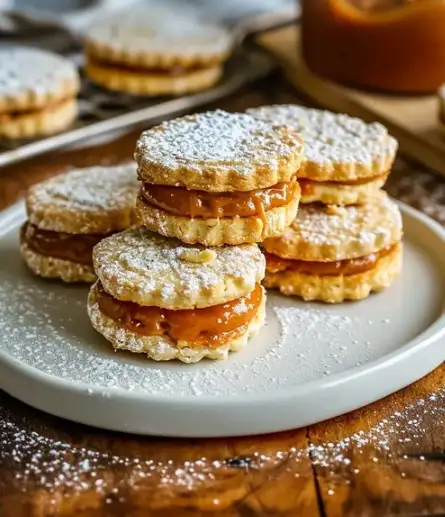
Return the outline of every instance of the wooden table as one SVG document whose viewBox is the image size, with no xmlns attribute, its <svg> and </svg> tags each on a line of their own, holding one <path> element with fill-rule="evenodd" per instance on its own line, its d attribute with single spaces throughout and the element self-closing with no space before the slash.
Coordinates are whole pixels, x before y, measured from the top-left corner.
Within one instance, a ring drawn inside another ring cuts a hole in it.
<svg viewBox="0 0 445 517">
<path fill-rule="evenodd" d="M 274 435 L 218 440 L 178 440 L 138 437 L 96 430 L 48 416 L 30 408 L 0 392 L 0 517 L 26 517 L 67 516 L 91 517 L 154 516 L 158 517 L 197 516 L 246 517 L 267 516 L 288 517 L 325 516 L 332 517 L 445 515 L 445 368 L 441 367 L 421 381 L 371 406 L 339 418 L 304 429 Z M 69 167 L 105 162 L 112 163 L 132 156 L 136 135 L 132 134 L 112 143 L 84 151 L 69 151 L 44 157 L 0 171 L 0 210 L 16 201 L 30 185 Z M 400 162 L 392 176 L 389 190 L 445 222 L 445 183 L 414 166 Z M 295 97 L 277 76 L 219 104 L 223 108 L 237 110 L 264 103 L 293 101 Z"/>
</svg>

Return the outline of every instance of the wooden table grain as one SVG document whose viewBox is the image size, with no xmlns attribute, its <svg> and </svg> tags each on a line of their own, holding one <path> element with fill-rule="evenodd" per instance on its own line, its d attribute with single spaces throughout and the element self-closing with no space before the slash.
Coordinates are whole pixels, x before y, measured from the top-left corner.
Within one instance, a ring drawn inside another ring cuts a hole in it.
<svg viewBox="0 0 445 517">
<path fill-rule="evenodd" d="M 103 517 L 140 516 L 168 517 L 187 516 L 254 517 L 307 517 L 311 516 L 346 517 L 445 515 L 445 369 L 443 365 L 424 379 L 385 399 L 353 413 L 304 429 L 264 436 L 211 440 L 178 440 L 131 436 L 92 429 L 46 415 L 23 404 L 0 392 L 0 517 L 43 517 L 56 516 Z M 0 210 L 18 200 L 30 185 L 70 167 L 100 163 L 115 163 L 131 157 L 137 133 L 132 133 L 114 142 L 89 149 L 60 152 L 0 171 Z M 223 108 L 237 110 L 264 103 L 293 101 L 294 97 L 277 76 L 218 104 Z M 427 210 L 428 206 L 416 189 L 434 187 L 436 180 L 425 171 L 419 171 L 421 182 L 408 197 L 408 201 Z M 406 193 L 407 186 L 403 178 L 415 168 L 403 163 L 394 173 L 390 188 L 396 193 Z M 442 214 L 436 198 L 436 207 L 430 215 Z"/>
</svg>

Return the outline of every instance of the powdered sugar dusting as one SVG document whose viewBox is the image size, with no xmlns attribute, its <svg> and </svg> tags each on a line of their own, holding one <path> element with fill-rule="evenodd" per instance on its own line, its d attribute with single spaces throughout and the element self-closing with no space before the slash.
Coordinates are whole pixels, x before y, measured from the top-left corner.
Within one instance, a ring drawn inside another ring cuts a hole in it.
<svg viewBox="0 0 445 517">
<path fill-rule="evenodd" d="M 323 166 L 339 163 L 357 163 L 371 166 L 375 159 L 388 154 L 395 154 L 397 147 L 397 141 L 388 135 L 387 129 L 380 123 L 368 124 L 361 120 L 344 114 L 335 114 L 331 112 L 307 108 L 296 105 L 274 105 L 250 109 L 248 113 L 259 118 L 294 127 L 301 135 L 305 144 L 305 157 L 307 161 Z"/>
<path fill-rule="evenodd" d="M 57 91 L 65 86 L 67 82 L 77 84 L 78 76 L 75 66 L 68 60 L 55 54 L 35 48 L 25 47 L 7 47 L 0 50 L 0 97 L 12 98 L 23 93 L 32 93 L 36 95 L 46 95 Z"/>
<path fill-rule="evenodd" d="M 341 207 L 336 207 L 316 205 L 301 205 L 297 217 L 289 228 L 287 228 L 282 236 L 265 242 L 263 246 L 272 253 L 276 250 L 278 255 L 291 257 L 294 251 L 296 258 L 303 258 L 307 260 L 319 260 L 325 258 L 331 260 L 338 260 L 361 256 L 378 251 L 400 240 L 402 236 L 402 220 L 398 206 L 383 194 L 364 205 Z M 277 242 L 284 251 L 284 255 L 277 249 Z M 299 256 L 304 252 L 304 257 Z"/>
<path fill-rule="evenodd" d="M 139 164 L 167 170 L 185 168 L 195 170 L 197 174 L 206 174 L 207 169 L 222 173 L 227 172 L 243 176 L 256 174 L 258 169 L 262 167 L 276 170 L 280 160 L 293 160 L 301 148 L 301 142 L 299 138 L 284 127 L 257 119 L 245 114 L 225 112 L 221 110 L 191 115 L 171 121 L 165 122 L 159 126 L 144 132 L 138 140 L 135 157 Z M 200 171 L 203 165 L 205 171 Z"/>
<path fill-rule="evenodd" d="M 73 213 L 80 212 L 96 213 L 100 211 L 110 211 L 123 209 L 134 205 L 139 186 L 136 174 L 136 167 L 133 161 L 125 164 L 114 166 L 97 166 L 81 169 L 76 169 L 41 183 L 30 189 L 28 196 L 32 207 L 41 210 L 65 210 Z"/>
<path fill-rule="evenodd" d="M 132 9 L 116 13 L 95 23 L 88 31 L 88 39 L 96 45 L 103 45 L 118 52 L 135 53 L 161 53 L 164 58 L 168 60 L 171 56 L 188 57 L 226 53 L 232 45 L 232 36 L 226 28 L 209 22 L 200 20 L 193 11 L 180 4 L 173 6 L 163 6 L 159 2 L 155 5 L 131 7 Z"/>
<path fill-rule="evenodd" d="M 169 239 L 155 234 L 143 228 L 134 228 L 112 236 L 100 242 L 94 250 L 94 264 L 96 272 L 106 286 L 112 286 L 112 294 L 117 297 L 130 291 L 135 302 L 138 298 L 151 299 L 153 303 L 144 303 L 168 307 L 174 307 L 180 304 L 194 307 L 196 303 L 205 305 L 207 295 L 216 290 L 221 299 L 218 303 L 242 296 L 252 291 L 256 283 L 260 282 L 264 276 L 265 264 L 264 258 L 257 246 L 253 244 L 213 248 L 215 257 L 212 261 L 202 263 L 190 262 L 182 258 L 188 254 L 199 253 L 205 248 L 199 245 L 186 245 L 174 239 Z"/>
<path fill-rule="evenodd" d="M 355 240 L 362 244 L 373 243 L 378 239 L 381 243 L 386 242 L 391 235 L 392 227 L 396 226 L 400 231 L 402 224 L 400 212 L 396 204 L 386 197 L 379 201 L 359 206 L 328 208 L 317 206 L 302 206 L 297 217 L 291 227 L 301 234 L 301 238 L 309 243 L 320 244 L 327 243 L 340 246 L 345 240 Z"/>
</svg>

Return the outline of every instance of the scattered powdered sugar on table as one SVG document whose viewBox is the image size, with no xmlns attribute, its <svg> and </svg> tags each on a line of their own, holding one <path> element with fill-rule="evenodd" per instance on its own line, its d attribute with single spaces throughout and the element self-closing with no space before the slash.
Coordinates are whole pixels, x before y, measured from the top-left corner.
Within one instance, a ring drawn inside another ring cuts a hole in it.
<svg viewBox="0 0 445 517">
<path fill-rule="evenodd" d="M 246 114 L 225 112 L 220 110 L 190 115 L 172 121 L 168 121 L 144 132 L 138 140 L 135 157 L 140 165 L 156 167 L 161 170 L 196 169 L 197 174 L 205 174 L 217 167 L 216 173 L 228 171 L 233 174 L 244 176 L 255 174 L 261 168 L 278 169 L 279 160 L 293 160 L 300 152 L 302 144 L 298 136 L 282 126 L 257 119 Z"/>
<path fill-rule="evenodd" d="M 113 443 L 114 436 L 81 446 L 76 443 L 76 425 L 73 423 L 73 436 L 66 435 L 65 440 L 55 439 L 53 430 L 24 419 L 4 405 L 0 408 L 0 461 L 9 466 L 8 472 L 22 492 L 33 491 L 31 496 L 38 497 L 37 491 L 42 490 L 38 500 L 43 508 L 57 508 L 64 500 L 88 491 L 91 497 L 95 494 L 107 504 L 124 503 L 134 491 L 152 489 L 161 497 L 171 497 L 171 490 L 186 490 L 189 496 L 202 487 L 209 488 L 234 477 L 239 480 L 239 472 L 249 468 L 250 476 L 261 475 L 261 470 L 279 467 L 285 472 L 292 472 L 295 477 L 307 476 L 308 461 L 323 481 L 323 486 L 329 496 L 361 476 L 369 476 L 368 464 L 382 463 L 386 466 L 394 466 L 394 473 L 410 482 L 409 470 L 411 461 L 426 461 L 425 455 L 411 456 L 413 450 L 419 451 L 425 432 L 425 423 L 433 418 L 439 425 L 443 425 L 445 414 L 445 391 L 440 389 L 404 406 L 393 408 L 370 425 L 350 434 L 340 428 L 336 438 L 328 442 L 323 436 L 323 425 L 308 429 L 308 446 L 296 445 L 301 442 L 301 431 L 296 432 L 295 446 L 291 437 L 286 441 L 290 444 L 284 449 L 268 444 L 266 454 L 251 449 L 248 437 L 243 442 L 249 452 L 248 456 L 231 457 L 215 455 L 208 459 L 193 448 L 187 460 L 176 454 L 174 446 L 168 458 L 160 457 L 149 447 L 145 448 L 142 442 L 137 455 L 124 454 L 125 443 L 117 450 Z M 218 507 L 219 498 L 211 502 Z"/>
<path fill-rule="evenodd" d="M 68 84 L 77 84 L 78 78 L 76 67 L 67 59 L 53 53 L 35 48 L 25 47 L 6 47 L 0 50 L 0 97 L 12 98 L 23 93 L 31 93 L 38 96 L 56 92 Z"/>
<path fill-rule="evenodd" d="M 374 161 L 382 156 L 395 153 L 397 149 L 397 141 L 389 135 L 386 127 L 379 123 L 368 124 L 360 119 L 343 114 L 337 114 L 327 111 L 307 108 L 295 105 L 272 105 L 247 110 L 248 113 L 259 118 L 281 124 L 286 124 L 293 127 L 299 131 L 305 143 L 305 159 L 316 164 L 327 166 L 337 163 L 359 163 L 371 166 Z"/>
</svg>

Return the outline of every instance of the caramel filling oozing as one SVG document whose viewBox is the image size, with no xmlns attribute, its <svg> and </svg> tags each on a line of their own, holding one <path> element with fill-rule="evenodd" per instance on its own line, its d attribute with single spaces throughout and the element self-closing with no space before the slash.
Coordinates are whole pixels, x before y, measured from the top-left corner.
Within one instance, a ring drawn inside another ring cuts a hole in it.
<svg viewBox="0 0 445 517">
<path fill-rule="evenodd" d="M 201 218 L 206 219 L 228 217 L 232 218 L 236 216 L 242 217 L 259 216 L 263 218 L 266 211 L 289 204 L 299 192 L 299 186 L 295 178 L 289 182 L 280 183 L 269 188 L 243 192 L 217 193 L 184 189 L 186 188 L 155 185 L 144 183 L 141 190 L 141 197 L 149 204 L 175 215 L 194 218 Z"/>
<path fill-rule="evenodd" d="M 247 325 L 257 312 L 262 298 L 262 290 L 259 284 L 249 294 L 229 302 L 205 308 L 185 310 L 169 310 L 151 306 L 141 306 L 132 302 L 118 300 L 106 292 L 99 281 L 96 287 L 97 300 L 101 312 L 110 318 L 123 324 L 126 329 L 142 336 L 161 336 L 166 335 L 175 341 L 184 340 L 191 346 L 205 346 L 216 348 L 241 335 L 245 332 Z"/>
<path fill-rule="evenodd" d="M 379 251 L 368 255 L 356 258 L 329 262 L 307 261 L 282 258 L 270 253 L 266 253 L 266 267 L 268 272 L 275 273 L 286 271 L 292 271 L 304 274 L 322 276 L 333 276 L 342 275 L 347 276 L 362 273 L 373 269 L 377 264 L 379 260 L 390 253 L 396 248 L 397 244 L 395 244 Z"/>
<path fill-rule="evenodd" d="M 92 265 L 92 252 L 93 248 L 97 243 L 108 235 L 96 234 L 71 234 L 59 232 L 43 230 L 28 222 L 22 228 L 21 238 L 24 240 L 30 249 L 39 254 L 49 257 L 65 260 L 84 265 Z"/>
<path fill-rule="evenodd" d="M 314 194 L 314 186 L 318 183 L 322 184 L 323 186 L 332 187 L 351 186 L 355 186 L 364 185 L 376 181 L 380 179 L 386 179 L 390 172 L 386 172 L 386 173 L 368 178 L 359 178 L 354 180 L 337 182 L 333 181 L 328 181 L 316 182 L 318 181 L 305 178 L 299 178 L 298 181 L 300 185 L 301 191 L 301 196 L 308 196 Z"/>
</svg>

